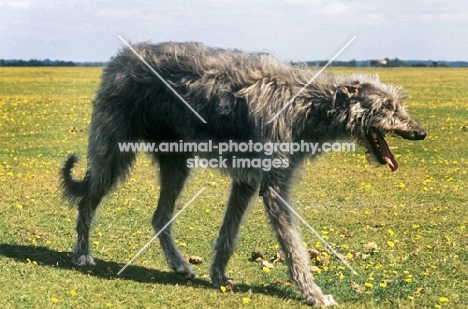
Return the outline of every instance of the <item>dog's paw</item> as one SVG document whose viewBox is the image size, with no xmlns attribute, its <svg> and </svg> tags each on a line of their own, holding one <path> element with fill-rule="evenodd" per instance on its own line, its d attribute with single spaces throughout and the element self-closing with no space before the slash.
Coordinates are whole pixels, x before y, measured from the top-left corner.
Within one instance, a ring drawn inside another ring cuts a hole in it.
<svg viewBox="0 0 468 309">
<path fill-rule="evenodd" d="M 320 307 L 327 307 L 336 306 L 338 305 L 335 300 L 334 300 L 332 295 L 322 295 L 318 296 L 315 296 L 306 298 L 305 301 L 308 305 Z"/>
<path fill-rule="evenodd" d="M 73 259 L 73 263 L 77 266 L 95 266 L 96 264 L 93 257 L 90 255 L 81 255 L 79 256 L 75 256 Z"/>
<path fill-rule="evenodd" d="M 186 264 L 175 267 L 173 269 L 175 273 L 185 279 L 189 279 L 190 280 L 195 278 L 196 276 L 192 269 L 189 265 L 184 265 Z"/>
<path fill-rule="evenodd" d="M 233 285 L 233 278 L 227 276 L 223 274 L 220 274 L 216 272 L 212 272 L 210 275 L 211 281 L 214 286 L 214 287 L 218 288 L 222 286 L 228 286 Z"/>
</svg>

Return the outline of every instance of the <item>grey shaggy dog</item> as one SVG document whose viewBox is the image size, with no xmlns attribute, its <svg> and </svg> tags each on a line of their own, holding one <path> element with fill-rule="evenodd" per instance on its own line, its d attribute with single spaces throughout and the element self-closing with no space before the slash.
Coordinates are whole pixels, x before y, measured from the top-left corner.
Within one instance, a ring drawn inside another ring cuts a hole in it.
<svg viewBox="0 0 468 309">
<path fill-rule="evenodd" d="M 109 63 L 104 70 L 100 88 L 93 103 L 93 112 L 89 135 L 88 168 L 83 180 L 73 180 L 71 170 L 78 160 L 75 154 L 69 157 L 61 171 L 62 185 L 65 198 L 78 204 L 77 239 L 74 249 L 73 262 L 78 265 L 95 265 L 89 246 L 89 234 L 95 212 L 102 199 L 121 180 L 125 179 L 135 159 L 135 152 L 121 152 L 117 143 L 146 141 L 158 144 L 162 142 L 204 142 L 211 140 L 215 143 L 230 141 L 262 143 L 327 142 L 352 138 L 366 148 L 369 158 L 381 164 L 387 163 L 394 172 L 398 166 L 384 138 L 385 134 L 395 134 L 409 140 L 423 140 L 427 133 L 408 114 L 402 104 L 404 96 L 401 88 L 382 84 L 376 76 L 359 75 L 341 76 L 322 74 L 300 93 L 288 107 L 272 122 L 268 122 L 315 74 L 309 70 L 285 64 L 271 56 L 263 54 L 249 54 L 237 51 L 208 48 L 198 43 L 164 43 L 155 45 L 144 43 L 133 47 L 206 121 L 206 125 L 175 96 L 131 50 L 124 48 Z M 292 154 L 279 152 L 270 154 L 252 152 L 226 154 L 227 159 L 235 155 L 251 158 L 288 160 L 288 167 L 266 169 L 259 168 L 229 168 L 223 169 L 233 180 L 224 218 L 215 246 L 210 275 L 214 286 L 225 285 L 229 279 L 225 274 L 227 263 L 234 250 L 240 224 L 250 201 L 257 191 L 262 196 L 269 221 L 284 254 L 290 278 L 299 287 L 306 304 L 329 306 L 336 304 L 331 295 L 325 295 L 313 281 L 309 269 L 309 258 L 290 210 L 269 188 L 272 188 L 288 202 L 293 172 L 308 154 L 299 152 Z M 172 217 L 176 201 L 190 172 L 187 160 L 194 157 L 194 153 L 172 153 L 154 152 L 150 154 L 160 165 L 160 197 L 151 223 L 158 232 Z M 159 237 L 162 249 L 170 267 L 185 278 L 195 278 L 192 269 L 175 244 L 172 227 L 168 226 Z M 205 157 L 217 157 L 217 153 L 198 153 Z"/>
</svg>

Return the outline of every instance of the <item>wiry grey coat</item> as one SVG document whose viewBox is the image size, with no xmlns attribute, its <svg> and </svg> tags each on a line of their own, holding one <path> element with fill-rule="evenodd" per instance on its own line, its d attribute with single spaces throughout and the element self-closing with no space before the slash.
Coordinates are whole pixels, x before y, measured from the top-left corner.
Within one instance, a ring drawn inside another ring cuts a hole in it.
<svg viewBox="0 0 468 309">
<path fill-rule="evenodd" d="M 135 153 L 119 151 L 118 143 L 144 141 L 158 143 L 167 141 L 204 142 L 210 140 L 216 143 L 229 141 L 246 142 L 321 142 L 352 138 L 365 147 L 370 157 L 382 164 L 387 163 L 394 171 L 398 166 L 384 138 L 385 133 L 394 133 L 408 139 L 424 139 L 426 133 L 408 114 L 402 104 L 403 92 L 400 88 L 382 84 L 376 76 L 361 75 L 341 76 L 321 74 L 301 92 L 302 87 L 315 75 L 310 70 L 285 64 L 270 55 L 260 54 L 247 54 L 239 51 L 208 48 L 199 43 L 164 43 L 155 45 L 144 43 L 133 47 L 184 99 L 207 123 L 202 122 L 130 49 L 125 48 L 109 62 L 103 73 L 101 86 L 93 103 L 93 113 L 89 137 L 88 170 L 82 182 L 72 179 L 71 170 L 78 158 L 70 156 L 62 170 L 62 185 L 65 197 L 78 203 L 77 238 L 74 251 L 74 262 L 79 265 L 95 265 L 89 250 L 89 233 L 92 219 L 101 200 L 115 185 L 127 175 L 135 157 Z M 297 284 L 307 304 L 335 305 L 332 295 L 324 295 L 313 282 L 309 271 L 307 254 L 289 209 L 270 188 L 288 201 L 292 173 L 304 157 L 305 153 L 277 153 L 267 156 L 263 153 L 243 153 L 244 157 L 288 159 L 289 168 L 274 168 L 268 171 L 257 168 L 243 169 L 229 168 L 225 171 L 234 178 L 224 220 L 216 244 L 210 275 L 214 286 L 226 284 L 225 269 L 234 248 L 241 220 L 253 195 L 260 190 L 270 222 L 285 255 L 290 277 Z M 155 153 L 151 154 L 160 165 L 161 191 L 157 209 L 153 216 L 153 227 L 157 233 L 168 221 L 173 213 L 175 202 L 190 172 L 186 160 L 193 157 L 193 153 Z M 176 246 L 170 225 L 159 237 L 163 251 L 169 264 L 177 273 L 191 279 L 195 274 Z M 293 102 L 269 124 L 280 109 L 300 92 Z M 210 157 L 217 154 L 199 154 Z M 227 157 L 239 154 L 229 153 Z"/>
</svg>

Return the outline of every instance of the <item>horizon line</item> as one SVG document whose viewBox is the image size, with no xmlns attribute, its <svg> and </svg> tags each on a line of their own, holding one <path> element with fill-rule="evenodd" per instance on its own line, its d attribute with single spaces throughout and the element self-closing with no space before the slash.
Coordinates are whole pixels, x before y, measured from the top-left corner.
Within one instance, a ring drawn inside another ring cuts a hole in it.
<svg viewBox="0 0 468 309">
<path fill-rule="evenodd" d="M 360 62 L 378 61 L 387 60 L 397 60 L 405 62 L 440 62 L 451 63 L 464 62 L 468 63 L 468 59 L 466 60 L 444 60 L 440 59 L 436 60 L 432 59 L 401 59 L 397 57 L 393 58 L 386 57 L 384 58 L 379 58 L 359 59 L 340 60 L 334 61 L 339 63 L 342 62 L 353 62 L 351 61 Z M 87 60 L 83 61 L 79 60 L 67 60 L 44 58 L 31 58 L 27 59 L 21 58 L 9 58 L 11 59 L 0 58 L 0 66 L 2 62 L 18 62 L 22 61 L 26 62 L 30 61 L 49 62 L 53 63 L 57 62 L 61 62 L 82 63 L 82 64 L 91 63 L 107 64 L 110 60 L 101 61 L 97 60 L 93 60 L 91 61 Z M 329 60 L 327 59 L 314 60 L 302 60 L 298 61 L 288 60 L 284 60 L 284 62 L 289 62 L 294 64 L 327 62 Z"/>
</svg>

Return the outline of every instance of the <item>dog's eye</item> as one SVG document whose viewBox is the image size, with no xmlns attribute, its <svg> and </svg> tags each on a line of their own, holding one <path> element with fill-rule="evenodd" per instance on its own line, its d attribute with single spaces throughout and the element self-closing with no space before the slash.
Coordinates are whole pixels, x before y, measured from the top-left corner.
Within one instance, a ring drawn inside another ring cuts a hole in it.
<svg viewBox="0 0 468 309">
<path fill-rule="evenodd" d="M 387 100 L 385 100 L 383 104 L 383 107 L 386 109 L 390 110 L 394 110 L 394 104 L 393 100 L 389 99 Z"/>
</svg>

